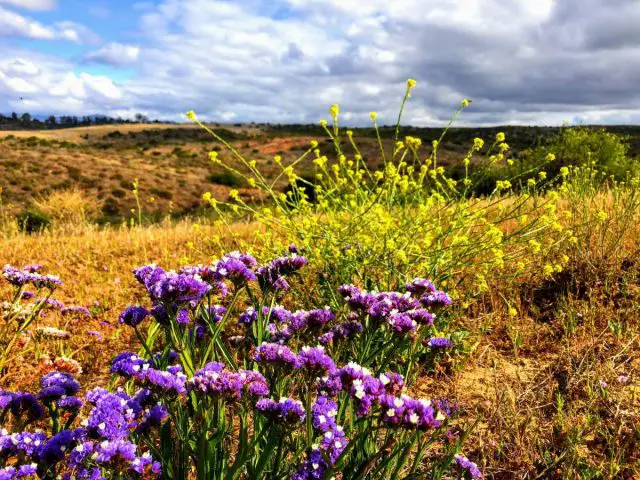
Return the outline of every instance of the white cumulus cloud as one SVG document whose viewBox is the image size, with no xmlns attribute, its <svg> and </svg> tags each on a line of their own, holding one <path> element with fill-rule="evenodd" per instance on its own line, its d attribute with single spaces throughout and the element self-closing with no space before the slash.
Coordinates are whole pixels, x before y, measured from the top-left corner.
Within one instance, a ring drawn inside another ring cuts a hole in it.
<svg viewBox="0 0 640 480">
<path fill-rule="evenodd" d="M 112 42 L 95 51 L 89 53 L 83 58 L 87 62 L 93 62 L 116 66 L 135 63 L 138 59 L 140 51 L 140 47 L 133 45 L 127 45 L 115 42 Z"/>
<path fill-rule="evenodd" d="M 4 4 L 25 9 L 32 10 L 51 10 L 55 8 L 57 4 L 57 0 L 0 0 L 0 4 Z"/>
</svg>

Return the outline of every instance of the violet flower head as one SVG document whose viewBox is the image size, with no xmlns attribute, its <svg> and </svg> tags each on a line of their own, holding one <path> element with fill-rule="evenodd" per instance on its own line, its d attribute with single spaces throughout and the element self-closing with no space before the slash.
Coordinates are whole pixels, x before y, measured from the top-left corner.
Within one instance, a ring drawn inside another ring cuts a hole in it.
<svg viewBox="0 0 640 480">
<path fill-rule="evenodd" d="M 249 307 L 238 317 L 238 323 L 242 325 L 250 325 L 256 321 L 258 317 L 257 311 L 253 307 Z"/>
<path fill-rule="evenodd" d="M 335 316 L 328 306 L 323 309 L 318 309 L 305 312 L 305 323 L 308 328 L 316 329 L 320 329 L 324 327 L 335 319 Z"/>
<path fill-rule="evenodd" d="M 307 459 L 301 464 L 296 472 L 291 476 L 291 480 L 323 480 L 325 477 L 325 473 L 329 466 L 325 460 L 322 451 L 318 448 L 312 448 L 307 453 Z"/>
<path fill-rule="evenodd" d="M 125 324 L 134 328 L 138 325 L 143 322 L 150 313 L 146 308 L 139 306 L 131 306 L 127 308 L 120 314 L 119 319 L 120 324 Z"/>
<path fill-rule="evenodd" d="M 443 291 L 437 290 L 434 292 L 425 294 L 424 296 L 420 297 L 420 303 L 424 306 L 428 308 L 442 308 L 450 305 L 453 303 L 451 299 L 448 294 Z"/>
<path fill-rule="evenodd" d="M 155 282 L 165 275 L 165 271 L 160 267 L 155 264 L 144 265 L 133 270 L 134 276 L 138 282 L 146 288 L 150 288 Z"/>
<path fill-rule="evenodd" d="M 15 287 L 22 287 L 30 283 L 38 289 L 46 288 L 52 291 L 63 283 L 56 275 L 43 275 L 37 272 L 40 270 L 41 266 L 37 265 L 28 265 L 21 269 L 12 266 L 8 264 L 2 268 L 2 275 L 5 279 L 8 282 Z"/>
<path fill-rule="evenodd" d="M 363 327 L 361 323 L 357 321 L 348 321 L 335 325 L 326 333 L 319 337 L 319 344 L 326 345 L 342 339 L 349 338 L 363 332 Z"/>
<path fill-rule="evenodd" d="M 2 274 L 6 281 L 15 287 L 21 287 L 31 282 L 31 272 L 21 269 L 14 267 L 11 265 L 7 264 L 3 266 Z"/>
<path fill-rule="evenodd" d="M 56 403 L 57 408 L 67 411 L 73 412 L 77 412 L 82 408 L 84 404 L 82 400 L 74 396 L 70 396 L 59 399 Z"/>
<path fill-rule="evenodd" d="M 313 427 L 320 432 L 325 433 L 329 431 L 335 431 L 337 427 L 335 419 L 338 413 L 337 403 L 325 396 L 320 395 L 316 400 L 312 408 Z"/>
<path fill-rule="evenodd" d="M 240 288 L 244 286 L 248 283 L 256 280 L 256 275 L 254 271 L 257 265 L 255 258 L 250 255 L 235 251 L 223 256 L 214 266 L 217 277 L 220 280 L 225 279 L 231 282 L 236 288 Z"/>
<path fill-rule="evenodd" d="M 388 394 L 395 395 L 399 395 L 402 391 L 405 385 L 404 379 L 402 375 L 395 372 L 386 372 L 379 375 L 379 380 L 381 381 L 385 391 Z"/>
<path fill-rule="evenodd" d="M 111 373 L 116 373 L 125 377 L 131 377 L 151 367 L 151 362 L 147 360 L 140 358 L 137 354 L 129 352 L 123 352 L 115 357 L 112 363 L 111 370 L 110 368 Z"/>
<path fill-rule="evenodd" d="M 286 346 L 276 343 L 269 343 L 263 342 L 255 351 L 253 360 L 260 364 L 270 364 L 276 366 L 295 368 L 297 361 L 297 355 Z"/>
<path fill-rule="evenodd" d="M 482 478 L 483 476 L 476 463 L 472 462 L 466 457 L 462 455 L 456 454 L 455 457 L 456 462 L 464 469 L 468 471 L 472 478 Z"/>
<path fill-rule="evenodd" d="M 80 386 L 73 376 L 67 373 L 61 372 L 51 372 L 40 379 L 41 390 L 38 395 L 39 399 L 46 403 L 53 401 L 57 401 L 66 397 L 70 397 L 76 394 L 79 390 Z M 72 402 L 66 402 L 70 404 Z"/>
<path fill-rule="evenodd" d="M 286 427 L 292 427 L 303 423 L 306 417 L 305 411 L 300 401 L 289 398 L 282 398 L 277 402 L 270 399 L 261 399 L 256 403 L 256 407 L 262 414 L 276 422 L 281 424 Z"/>
<path fill-rule="evenodd" d="M 296 273 L 308 263 L 307 258 L 294 254 L 288 256 L 278 257 L 265 266 L 259 268 L 257 272 L 258 281 L 263 291 L 272 290 L 280 290 L 285 291 L 289 289 L 289 285 L 285 277 L 292 274 Z"/>
<path fill-rule="evenodd" d="M 405 313 L 393 313 L 388 316 L 386 320 L 392 331 L 398 334 L 405 334 L 415 332 L 417 328 L 417 322 L 409 314 Z"/>
<path fill-rule="evenodd" d="M 382 421 L 388 425 L 394 427 L 399 427 L 409 429 L 428 430 L 440 427 L 443 420 L 447 419 L 443 412 L 437 410 L 432 402 L 428 400 L 417 400 L 405 395 L 399 397 L 385 394 L 379 397 L 378 401 L 381 409 Z"/>
<path fill-rule="evenodd" d="M 423 278 L 415 278 L 409 283 L 405 286 L 406 290 L 410 292 L 414 295 L 419 298 L 426 294 L 435 292 L 436 290 L 435 286 L 430 280 Z"/>
<path fill-rule="evenodd" d="M 154 301 L 160 302 L 166 305 L 181 304 L 188 304 L 195 305 L 213 288 L 196 276 L 191 276 L 171 271 L 163 274 L 152 285 L 148 287 L 149 294 Z"/>
<path fill-rule="evenodd" d="M 178 310 L 176 317 L 176 322 L 181 325 L 188 325 L 190 321 L 189 312 L 186 308 L 182 308 Z"/>
<path fill-rule="evenodd" d="M 95 392 L 95 394 L 87 397 L 88 402 L 93 400 L 95 406 L 91 411 L 86 421 L 86 426 L 87 432 L 91 438 L 100 438 L 108 440 L 128 439 L 131 429 L 135 426 L 136 410 L 139 411 L 140 407 L 124 394 L 120 394 L 105 392 Z"/>
<path fill-rule="evenodd" d="M 71 450 L 71 446 L 76 442 L 76 439 L 73 432 L 69 430 L 63 430 L 48 440 L 40 451 L 39 457 L 41 462 L 50 467 L 58 463 L 65 458 L 67 452 Z"/>
<path fill-rule="evenodd" d="M 187 381 L 187 386 L 188 390 L 200 394 L 232 401 L 237 401 L 247 394 L 254 396 L 265 396 L 270 392 L 266 381 L 262 375 L 255 371 L 243 370 L 236 372 L 232 372 L 225 369 L 223 364 L 216 362 L 211 362 L 203 368 L 195 373 L 193 377 Z"/>
<path fill-rule="evenodd" d="M 314 347 L 304 346 L 298 355 L 296 368 L 307 370 L 311 376 L 325 376 L 326 374 L 333 373 L 336 369 L 334 361 L 325 351 L 324 347 L 320 346 Z"/>
<path fill-rule="evenodd" d="M 10 399 L 6 403 L 5 409 L 11 412 L 14 417 L 22 420 L 25 424 L 40 420 L 44 415 L 44 409 L 35 396 L 29 393 L 23 392 L 18 392 L 11 394 Z"/>
<path fill-rule="evenodd" d="M 434 349 L 440 349 L 451 348 L 455 346 L 454 342 L 447 338 L 443 337 L 431 337 L 427 342 L 427 346 L 428 346 Z"/>
</svg>

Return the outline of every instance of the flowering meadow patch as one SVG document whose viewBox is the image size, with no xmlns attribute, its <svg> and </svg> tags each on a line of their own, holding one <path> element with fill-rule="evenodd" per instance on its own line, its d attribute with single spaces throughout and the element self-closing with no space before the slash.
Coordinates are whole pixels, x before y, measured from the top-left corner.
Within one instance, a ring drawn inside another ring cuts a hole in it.
<svg viewBox="0 0 640 480">
<path fill-rule="evenodd" d="M 140 352 L 120 352 L 109 365 L 115 381 L 109 389 L 98 387 L 79 395 L 81 387 L 72 374 L 55 371 L 42 376 L 39 393 L 0 391 L 0 478 L 83 479 L 148 478 L 191 479 L 314 479 L 335 478 L 354 479 L 442 477 L 447 471 L 475 477 L 482 476 L 477 466 L 461 454 L 463 436 L 452 435 L 458 409 L 443 398 L 416 398 L 410 394 L 419 364 L 426 358 L 437 358 L 442 348 L 456 348 L 446 334 L 446 309 L 452 299 L 425 279 L 415 279 L 398 292 L 368 291 L 354 285 L 342 285 L 336 293 L 336 304 L 308 310 L 293 310 L 287 294 L 309 261 L 295 247 L 261 267 L 253 256 L 233 251 L 212 264 L 167 271 L 153 264 L 134 269 L 134 276 L 148 296 L 149 305 L 131 305 L 119 315 L 123 328 L 131 328 L 140 341 Z M 26 283 L 34 282 L 27 270 L 6 269 L 19 297 Z"/>
</svg>

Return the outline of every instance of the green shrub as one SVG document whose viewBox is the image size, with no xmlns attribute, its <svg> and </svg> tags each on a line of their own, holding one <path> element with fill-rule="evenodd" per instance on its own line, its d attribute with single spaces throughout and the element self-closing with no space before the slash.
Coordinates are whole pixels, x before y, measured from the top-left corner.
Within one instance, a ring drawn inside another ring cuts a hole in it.
<svg viewBox="0 0 640 480">
<path fill-rule="evenodd" d="M 48 215 L 34 207 L 28 207 L 18 214 L 16 218 L 21 229 L 28 233 L 34 233 L 43 231 L 51 226 L 51 219 Z"/>
<path fill-rule="evenodd" d="M 579 167 L 594 167 L 607 176 L 612 176 L 617 180 L 624 180 L 630 175 L 632 176 L 638 172 L 637 162 L 628 157 L 628 145 L 625 137 L 599 129 L 588 127 L 567 127 L 562 129 L 545 144 L 531 149 L 524 150 L 514 164 L 511 173 L 523 174 L 527 176 L 535 176 L 541 169 L 551 176 L 557 175 L 562 167 L 574 166 Z M 553 154 L 556 158 L 552 161 L 547 161 L 548 154 Z"/>
<path fill-rule="evenodd" d="M 245 183 L 243 178 L 237 174 L 227 170 L 220 172 L 215 172 L 210 174 L 207 179 L 211 183 L 218 184 L 236 188 L 242 187 Z"/>
<path fill-rule="evenodd" d="M 168 191 L 155 188 L 151 188 L 149 192 L 156 196 L 163 199 L 170 200 L 172 197 L 172 193 Z"/>
</svg>

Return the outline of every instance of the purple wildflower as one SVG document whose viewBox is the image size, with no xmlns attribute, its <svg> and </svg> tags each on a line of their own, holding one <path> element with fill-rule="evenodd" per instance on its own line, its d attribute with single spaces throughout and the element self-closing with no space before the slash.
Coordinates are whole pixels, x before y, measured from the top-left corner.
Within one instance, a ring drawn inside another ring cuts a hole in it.
<svg viewBox="0 0 640 480">
<path fill-rule="evenodd" d="M 406 285 L 406 290 L 412 293 L 417 297 L 421 297 L 425 294 L 432 293 L 436 291 L 434 284 L 430 280 L 423 278 L 416 278 Z"/>
<path fill-rule="evenodd" d="M 293 368 L 296 366 L 297 360 L 296 354 L 287 347 L 276 343 L 267 343 L 265 342 L 256 349 L 254 356 L 254 360 L 258 363 L 265 364 L 263 363 L 273 364 L 277 366 L 289 367 Z"/>
<path fill-rule="evenodd" d="M 457 454 L 456 453 L 455 458 L 456 462 L 464 469 L 468 471 L 472 478 L 482 478 L 483 476 L 476 463 L 470 461 L 467 457 Z"/>
<path fill-rule="evenodd" d="M 323 433 L 336 430 L 337 426 L 335 419 L 338 413 L 338 411 L 336 402 L 325 396 L 318 396 L 312 408 L 313 427 L 317 430 Z"/>
<path fill-rule="evenodd" d="M 405 395 L 398 397 L 386 394 L 379 397 L 378 401 L 381 409 L 382 421 L 388 425 L 411 429 L 427 430 L 437 428 L 441 426 L 442 422 L 446 417 L 442 412 L 436 410 L 433 403 L 428 400 L 417 400 Z"/>
<path fill-rule="evenodd" d="M 334 362 L 330 356 L 326 354 L 324 347 L 320 346 L 314 347 L 305 346 L 298 355 L 296 368 L 308 370 L 310 375 L 315 376 L 323 376 L 336 370 L 336 367 Z"/>
<path fill-rule="evenodd" d="M 424 306 L 430 308 L 439 308 L 448 306 L 453 303 L 450 297 L 443 291 L 437 290 L 431 293 L 428 293 L 420 298 L 420 303 Z"/>
<path fill-rule="evenodd" d="M 413 332 L 417 329 L 417 323 L 409 314 L 405 313 L 393 313 L 387 317 L 387 323 L 394 332 L 400 334 L 404 334 L 408 333 Z"/>
<path fill-rule="evenodd" d="M 43 389 L 47 388 L 56 387 L 62 388 L 65 396 L 75 395 L 79 391 L 80 387 L 78 383 L 72 375 L 62 372 L 52 372 L 40 378 L 40 384 Z"/>
<path fill-rule="evenodd" d="M 171 271 L 161 275 L 155 280 L 153 284 L 147 287 L 149 294 L 153 300 L 165 304 L 190 304 L 195 305 L 211 290 L 211 286 L 203 281 L 198 277 L 193 277 L 185 274 L 181 274 Z"/>
<path fill-rule="evenodd" d="M 176 317 L 176 322 L 181 325 L 188 325 L 190 321 L 189 312 L 186 308 L 182 308 L 178 310 Z"/>
<path fill-rule="evenodd" d="M 44 444 L 46 440 L 46 435 L 41 432 L 32 433 L 28 432 L 24 432 L 9 434 L 2 434 L 0 429 L 0 458 L 6 458 L 13 455 L 23 455 L 28 457 L 32 457 L 37 455 Z"/>
<path fill-rule="evenodd" d="M 69 430 L 63 430 L 48 440 L 44 445 L 39 454 L 40 461 L 49 467 L 53 466 L 62 460 L 65 456 L 67 451 L 70 450 L 71 445 L 75 443 L 76 440 L 73 432 Z"/>
<path fill-rule="evenodd" d="M 269 399 L 261 399 L 256 404 L 256 408 L 267 417 L 279 423 L 283 423 L 286 426 L 294 426 L 304 422 L 306 415 L 301 402 L 290 398 L 282 398 L 279 402 Z"/>
<path fill-rule="evenodd" d="M 363 332 L 363 327 L 361 323 L 356 321 L 348 321 L 336 325 L 331 328 L 330 331 L 319 337 L 319 344 L 326 345 L 345 338 L 349 338 Z"/>
<path fill-rule="evenodd" d="M 168 417 L 168 412 L 167 408 L 163 405 L 156 405 L 146 412 L 145 412 L 142 420 L 136 428 L 136 432 L 139 433 L 145 432 L 154 426 L 158 426 L 162 424 Z"/>
<path fill-rule="evenodd" d="M 265 266 L 259 268 L 257 272 L 258 281 L 262 290 L 281 290 L 285 291 L 289 289 L 289 285 L 285 278 L 288 275 L 294 274 L 308 263 L 306 258 L 292 253 L 290 256 L 278 257 Z"/>
<path fill-rule="evenodd" d="M 139 406 L 124 394 L 117 394 L 99 391 L 90 396 L 88 394 L 86 399 L 95 405 L 86 421 L 87 431 L 91 437 L 112 440 L 124 439 L 128 437 L 130 433 L 130 429 L 135 426 L 136 410 L 140 410 Z"/>
<path fill-rule="evenodd" d="M 248 283 L 256 280 L 256 276 L 254 272 L 257 263 L 254 257 L 236 251 L 225 255 L 214 265 L 216 273 L 219 279 L 227 279 L 238 288 L 242 287 Z"/>
<path fill-rule="evenodd" d="M 440 348 L 450 348 L 455 346 L 454 342 L 447 338 L 443 337 L 431 337 L 427 342 L 427 346 L 435 349 Z"/>
<path fill-rule="evenodd" d="M 130 306 L 123 311 L 120 315 L 119 320 L 120 324 L 125 324 L 135 328 L 138 325 L 143 322 L 145 318 L 149 315 L 149 311 L 145 308 L 140 306 Z"/>
<path fill-rule="evenodd" d="M 103 336 L 102 335 L 99 331 L 93 330 L 89 330 L 88 332 L 87 330 L 87 334 L 92 336 L 96 338 L 98 341 L 102 341 L 103 340 Z"/>
<path fill-rule="evenodd" d="M 60 398 L 56 403 L 57 408 L 68 411 L 75 412 L 81 409 L 83 405 L 83 401 L 75 396 L 69 396 L 71 397 Z"/>
<path fill-rule="evenodd" d="M 307 452 L 307 459 L 302 463 L 297 471 L 291 476 L 291 480 L 320 480 L 324 479 L 326 471 L 329 465 L 324 459 L 323 455 L 319 448 L 313 448 Z"/>
<path fill-rule="evenodd" d="M 257 372 L 248 370 L 240 370 L 237 372 L 231 372 L 225 369 L 223 364 L 217 362 L 213 362 L 208 364 L 203 368 L 195 373 L 193 377 L 188 381 L 187 386 L 188 390 L 214 397 L 223 398 L 229 400 L 237 400 L 242 398 L 245 393 L 256 396 L 265 396 L 270 392 L 266 381 L 262 375 Z"/>
<path fill-rule="evenodd" d="M 238 323 L 242 325 L 249 325 L 253 323 L 257 320 L 258 315 L 256 310 L 252 307 L 248 307 L 239 317 L 238 319 Z"/>
<path fill-rule="evenodd" d="M 33 394 L 22 392 L 18 392 L 11 394 L 10 399 L 6 403 L 5 409 L 9 410 L 15 418 L 21 418 L 25 424 L 40 420 L 44 415 L 44 411 L 42 406 Z"/>
</svg>

